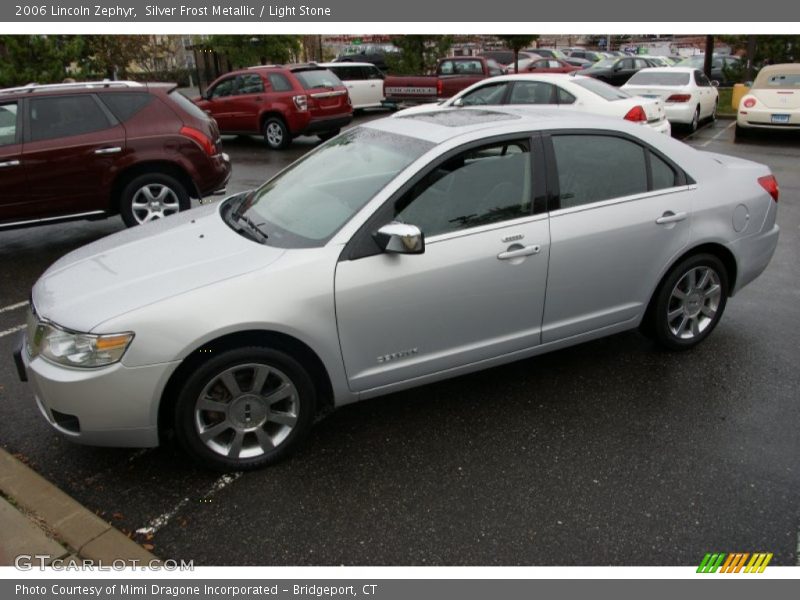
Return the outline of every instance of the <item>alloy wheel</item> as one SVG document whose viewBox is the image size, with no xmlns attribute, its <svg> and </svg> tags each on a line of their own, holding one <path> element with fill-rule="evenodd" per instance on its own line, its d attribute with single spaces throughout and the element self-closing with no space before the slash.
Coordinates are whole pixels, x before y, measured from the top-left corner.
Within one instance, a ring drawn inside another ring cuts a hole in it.
<svg viewBox="0 0 800 600">
<path fill-rule="evenodd" d="M 274 147 L 278 147 L 283 143 L 284 136 L 283 130 L 279 123 L 273 122 L 269 122 L 266 127 L 266 137 L 269 144 Z"/>
<path fill-rule="evenodd" d="M 671 293 L 667 308 L 667 322 L 670 332 L 676 337 L 683 340 L 691 340 L 702 334 L 708 327 L 712 325 L 717 315 L 722 295 L 722 288 L 719 275 L 714 269 L 706 266 L 698 266 L 687 271 L 677 282 Z"/>
<path fill-rule="evenodd" d="M 142 186 L 135 192 L 131 202 L 131 211 L 136 221 L 141 224 L 179 212 L 180 208 L 179 198 L 173 189 L 166 185 L 158 183 L 153 183 Z"/>
</svg>

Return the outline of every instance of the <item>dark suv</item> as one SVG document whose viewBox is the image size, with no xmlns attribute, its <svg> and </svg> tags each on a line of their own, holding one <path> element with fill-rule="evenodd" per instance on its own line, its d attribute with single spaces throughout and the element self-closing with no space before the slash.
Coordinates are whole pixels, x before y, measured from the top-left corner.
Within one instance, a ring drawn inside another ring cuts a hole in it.
<svg viewBox="0 0 800 600">
<path fill-rule="evenodd" d="M 339 133 L 340 129 L 352 120 L 353 110 L 345 85 L 330 70 L 312 63 L 282 66 L 261 66 L 227 73 L 211 83 L 204 95 L 194 102 L 215 118 L 222 134 L 263 134 L 267 145 L 274 150 L 286 148 L 296 136 L 317 134 L 323 141 Z"/>
<path fill-rule="evenodd" d="M 190 197 L 199 198 L 224 188 L 231 171 L 229 159 L 220 149 L 217 125 L 170 84 L 142 84 L 131 82 L 99 82 L 30 86 L 0 90 L 0 229 L 64 220 L 101 218 L 119 213 L 129 227 L 190 208 Z"/>
</svg>

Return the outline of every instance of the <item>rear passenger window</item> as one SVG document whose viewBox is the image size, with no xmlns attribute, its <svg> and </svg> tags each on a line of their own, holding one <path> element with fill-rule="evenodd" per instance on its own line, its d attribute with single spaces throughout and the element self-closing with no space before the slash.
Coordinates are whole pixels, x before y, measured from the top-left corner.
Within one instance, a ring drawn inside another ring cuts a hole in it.
<svg viewBox="0 0 800 600">
<path fill-rule="evenodd" d="M 558 104 L 573 104 L 576 100 L 575 96 L 568 92 L 562 88 L 556 86 L 557 92 Z"/>
<path fill-rule="evenodd" d="M 79 135 L 101 130 L 110 127 L 110 123 L 93 96 L 83 95 L 37 98 L 29 100 L 30 112 L 30 140 L 34 141 Z"/>
<path fill-rule="evenodd" d="M 554 91 L 555 87 L 551 84 L 537 81 L 519 81 L 514 83 L 508 104 L 551 104 L 555 103 Z"/>
<path fill-rule="evenodd" d="M 467 151 L 448 160 L 428 174 L 397 202 L 395 209 L 395 219 L 420 227 L 426 237 L 527 216 L 532 213 L 531 199 L 532 171 L 528 141 L 514 141 L 498 143 Z"/>
<path fill-rule="evenodd" d="M 646 192 L 648 188 L 645 149 L 636 143 L 618 137 L 598 135 L 557 135 L 552 137 L 558 172 L 560 208 L 570 208 L 605 200 Z"/>
<path fill-rule="evenodd" d="M 652 189 L 655 190 L 670 188 L 676 186 L 677 175 L 670 165 L 651 152 L 650 157 L 652 180 Z"/>
<path fill-rule="evenodd" d="M 126 121 L 150 103 L 152 96 L 146 93 L 108 93 L 100 95 L 101 101 L 105 104 L 118 120 L 122 122 Z"/>
<path fill-rule="evenodd" d="M 277 73 L 272 73 L 268 75 L 269 82 L 274 92 L 290 91 L 293 89 L 291 84 L 285 76 L 281 74 Z"/>
<path fill-rule="evenodd" d="M 16 142 L 17 103 L 10 103 L 8 104 L 0 105 L 0 146 L 10 145 Z"/>
</svg>

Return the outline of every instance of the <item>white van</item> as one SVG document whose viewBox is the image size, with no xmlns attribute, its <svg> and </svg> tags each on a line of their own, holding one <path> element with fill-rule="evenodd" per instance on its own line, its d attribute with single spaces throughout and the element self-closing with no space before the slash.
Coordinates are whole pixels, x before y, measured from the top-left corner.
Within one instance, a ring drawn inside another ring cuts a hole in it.
<svg viewBox="0 0 800 600">
<path fill-rule="evenodd" d="M 373 64 L 364 62 L 333 62 L 329 63 L 320 63 L 319 66 L 329 69 L 341 79 L 348 91 L 354 109 L 381 107 L 384 99 L 383 80 L 385 76 L 381 70 Z"/>
</svg>

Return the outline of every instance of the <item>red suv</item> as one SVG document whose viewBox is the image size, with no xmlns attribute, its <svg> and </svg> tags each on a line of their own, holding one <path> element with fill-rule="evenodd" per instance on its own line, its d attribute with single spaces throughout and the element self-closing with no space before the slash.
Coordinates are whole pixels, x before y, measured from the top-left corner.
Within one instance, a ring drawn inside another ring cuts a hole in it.
<svg viewBox="0 0 800 600">
<path fill-rule="evenodd" d="M 230 176 L 231 168 L 228 156 L 221 152 L 218 129 L 215 122 L 170 84 L 142 84 L 131 82 L 98 82 L 30 86 L 0 90 L 0 229 L 64 220 L 101 218 L 119 213 L 129 227 L 190 208 L 190 197 L 198 198 L 222 190 Z"/>
<path fill-rule="evenodd" d="M 286 148 L 296 136 L 317 134 L 323 141 L 339 133 L 340 129 L 352 120 L 353 110 L 345 85 L 331 71 L 312 63 L 282 66 L 263 66 L 230 72 L 213 81 L 203 96 L 194 100 L 198 105 L 215 118 L 223 134 L 263 134 L 267 145 L 274 150 Z"/>
</svg>

